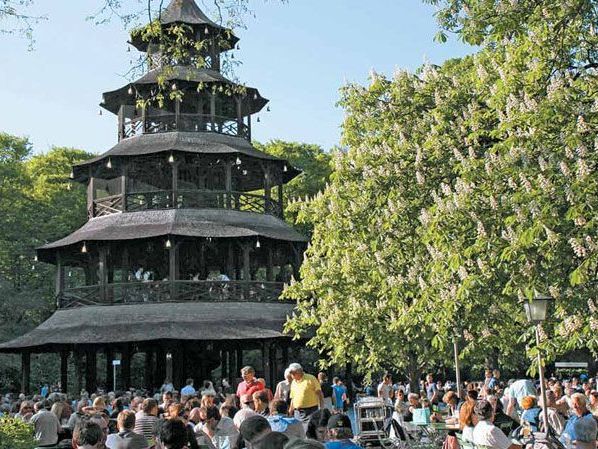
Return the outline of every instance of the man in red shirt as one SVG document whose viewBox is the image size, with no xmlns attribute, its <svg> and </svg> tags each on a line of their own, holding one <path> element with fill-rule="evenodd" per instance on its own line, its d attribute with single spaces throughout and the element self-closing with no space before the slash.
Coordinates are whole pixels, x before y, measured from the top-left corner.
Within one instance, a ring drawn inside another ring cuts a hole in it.
<svg viewBox="0 0 598 449">
<path fill-rule="evenodd" d="M 255 371 L 253 367 L 249 366 L 245 366 L 245 367 L 241 369 L 241 374 L 243 381 L 238 386 L 236 395 L 239 397 L 246 394 L 249 395 L 253 395 L 254 392 L 264 390 L 264 385 L 258 381 L 255 377 Z"/>
</svg>

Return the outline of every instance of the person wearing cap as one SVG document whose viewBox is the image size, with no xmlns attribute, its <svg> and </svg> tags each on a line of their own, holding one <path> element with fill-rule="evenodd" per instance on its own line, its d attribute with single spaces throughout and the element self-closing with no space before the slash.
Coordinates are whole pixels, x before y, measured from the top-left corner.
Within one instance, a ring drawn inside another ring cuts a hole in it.
<svg viewBox="0 0 598 449">
<path fill-rule="evenodd" d="M 359 448 L 361 447 L 352 442 L 353 434 L 351 428 L 351 422 L 347 415 L 343 414 L 335 414 L 330 417 L 327 425 L 328 439 L 325 443 L 326 449 L 344 449 Z"/>
<path fill-rule="evenodd" d="M 492 405 L 489 401 L 482 399 L 475 403 L 474 410 L 474 414 L 479 419 L 473 430 L 473 443 L 477 446 L 481 446 L 494 449 L 521 449 L 521 445 L 515 444 L 497 427 L 494 424 L 494 409 Z"/>
<path fill-rule="evenodd" d="M 297 412 L 302 418 L 306 418 L 320 408 L 324 408 L 324 400 L 321 388 L 320 382 L 312 375 L 305 373 L 301 365 L 297 363 L 293 363 L 289 366 L 289 370 L 293 378 L 290 391 L 291 404 L 289 411 L 291 415 Z"/>
</svg>

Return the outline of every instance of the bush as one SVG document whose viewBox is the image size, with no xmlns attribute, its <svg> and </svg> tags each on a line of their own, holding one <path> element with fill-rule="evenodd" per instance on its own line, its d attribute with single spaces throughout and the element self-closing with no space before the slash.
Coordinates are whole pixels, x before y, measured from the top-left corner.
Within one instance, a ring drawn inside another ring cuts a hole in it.
<svg viewBox="0 0 598 449">
<path fill-rule="evenodd" d="M 2 417 L 0 420 L 0 449 L 33 449 L 36 445 L 34 439 L 34 428 L 29 424 L 25 423 L 18 419 L 7 417 Z"/>
</svg>

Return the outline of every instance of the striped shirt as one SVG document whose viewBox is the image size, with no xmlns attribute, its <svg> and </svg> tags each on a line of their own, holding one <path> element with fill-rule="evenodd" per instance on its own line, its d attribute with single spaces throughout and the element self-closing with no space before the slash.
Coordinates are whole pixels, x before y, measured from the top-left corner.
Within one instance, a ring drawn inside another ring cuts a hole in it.
<svg viewBox="0 0 598 449">
<path fill-rule="evenodd" d="M 134 432 L 145 437 L 149 442 L 153 442 L 156 431 L 156 425 L 159 420 L 156 416 L 148 415 L 142 411 L 136 414 L 136 419 L 135 423 Z"/>
</svg>

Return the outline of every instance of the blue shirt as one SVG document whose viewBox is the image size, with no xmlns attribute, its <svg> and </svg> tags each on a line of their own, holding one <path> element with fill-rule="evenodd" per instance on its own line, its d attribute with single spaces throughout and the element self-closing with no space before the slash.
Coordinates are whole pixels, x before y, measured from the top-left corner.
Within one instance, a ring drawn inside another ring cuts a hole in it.
<svg viewBox="0 0 598 449">
<path fill-rule="evenodd" d="M 538 432 L 539 416 L 541 410 L 539 407 L 535 407 L 523 411 L 521 416 L 521 420 L 525 420 L 529 423 L 531 428 L 534 432 Z"/>
<path fill-rule="evenodd" d="M 326 449 L 354 449 L 352 448 L 362 449 L 362 448 L 354 443 L 350 440 L 341 440 L 339 441 L 329 441 L 325 443 L 325 445 Z"/>
<path fill-rule="evenodd" d="M 437 387 L 435 383 L 431 383 L 426 387 L 427 399 L 431 401 L 434 396 L 434 394 L 438 391 Z"/>
<path fill-rule="evenodd" d="M 343 397 L 347 392 L 347 388 L 343 385 L 334 385 L 332 388 L 335 401 L 335 408 L 340 409 L 344 408 L 343 407 Z"/>
<path fill-rule="evenodd" d="M 562 435 L 568 434 L 571 440 L 585 442 L 592 442 L 596 440 L 598 431 L 597 429 L 598 425 L 592 414 L 588 411 L 587 413 L 580 417 L 576 415 L 572 415 L 567 421 L 565 428 L 563 431 Z"/>
</svg>

